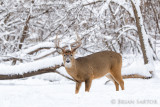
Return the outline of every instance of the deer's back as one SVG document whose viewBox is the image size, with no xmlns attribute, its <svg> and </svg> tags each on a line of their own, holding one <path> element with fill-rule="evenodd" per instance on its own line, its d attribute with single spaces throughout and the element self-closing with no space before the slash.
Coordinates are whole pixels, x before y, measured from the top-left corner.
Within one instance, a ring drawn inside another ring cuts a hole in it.
<svg viewBox="0 0 160 107">
<path fill-rule="evenodd" d="M 122 63 L 122 58 L 120 54 L 112 51 L 101 51 L 103 52 L 99 52 L 83 57 L 77 58 L 76 60 L 78 61 L 79 65 L 81 71 L 79 72 L 84 72 L 90 74 L 92 74 L 93 72 L 94 78 L 98 78 L 103 76 L 108 72 L 114 69 L 115 69 L 115 71 L 119 69 L 121 69 Z"/>
</svg>

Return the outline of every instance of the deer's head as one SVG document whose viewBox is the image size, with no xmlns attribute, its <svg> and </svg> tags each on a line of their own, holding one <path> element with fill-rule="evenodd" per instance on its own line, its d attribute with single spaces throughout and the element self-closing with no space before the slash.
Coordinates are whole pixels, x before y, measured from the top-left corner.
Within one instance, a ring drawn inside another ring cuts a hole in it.
<svg viewBox="0 0 160 107">
<path fill-rule="evenodd" d="M 63 48 L 61 47 L 59 47 L 59 40 L 57 40 L 57 35 L 56 38 L 56 46 L 57 52 L 61 54 L 63 57 L 63 61 L 66 68 L 71 68 L 75 60 L 74 57 L 77 47 L 78 49 L 81 45 L 81 41 L 78 35 L 77 33 L 77 41 L 76 42 L 71 44 L 70 47 L 71 45 L 71 50 L 67 49 L 66 51 L 64 46 Z M 72 46 L 77 45 L 74 47 Z"/>
</svg>

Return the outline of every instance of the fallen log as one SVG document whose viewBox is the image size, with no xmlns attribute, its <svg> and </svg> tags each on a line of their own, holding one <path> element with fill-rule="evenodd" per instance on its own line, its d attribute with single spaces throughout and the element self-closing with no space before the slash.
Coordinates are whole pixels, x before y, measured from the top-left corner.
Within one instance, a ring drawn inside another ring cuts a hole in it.
<svg viewBox="0 0 160 107">
<path fill-rule="evenodd" d="M 13 79 L 17 79 L 29 77 L 42 74 L 51 72 L 55 72 L 56 69 L 62 66 L 60 65 L 56 65 L 55 67 L 42 69 L 35 71 L 25 73 L 21 74 L 10 74 L 8 75 L 0 74 L 0 80 L 6 80 Z"/>
<path fill-rule="evenodd" d="M 124 80 L 125 79 L 134 78 L 147 79 L 151 79 L 153 76 L 152 72 L 150 72 L 152 76 L 148 77 L 142 75 L 136 74 L 124 75 L 122 76 Z M 109 82 L 112 80 L 109 80 L 105 82 L 105 85 Z"/>
<path fill-rule="evenodd" d="M 6 80 L 19 79 L 29 77 L 38 75 L 46 73 L 56 73 L 72 81 L 76 81 L 75 80 L 69 77 L 64 75 L 57 71 L 55 70 L 57 69 L 63 66 L 64 65 L 57 65 L 54 67 L 48 68 L 40 69 L 36 71 L 29 72 L 21 74 L 10 74 L 8 75 L 0 74 L 0 80 Z"/>
<path fill-rule="evenodd" d="M 152 78 L 152 76 L 148 77 L 142 75 L 136 74 L 133 74 L 129 75 L 125 75 L 121 76 L 124 78 L 122 79 L 135 78 L 148 79 Z"/>
</svg>

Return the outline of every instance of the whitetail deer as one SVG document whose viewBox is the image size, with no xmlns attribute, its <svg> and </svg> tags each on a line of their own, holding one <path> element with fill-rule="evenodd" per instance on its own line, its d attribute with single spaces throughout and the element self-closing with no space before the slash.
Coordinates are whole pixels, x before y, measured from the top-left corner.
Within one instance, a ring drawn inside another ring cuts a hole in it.
<svg viewBox="0 0 160 107">
<path fill-rule="evenodd" d="M 80 57 L 76 59 L 74 57 L 76 49 L 80 47 L 81 43 L 81 41 L 77 33 L 77 38 L 80 40 L 77 40 L 78 45 L 70 50 L 65 50 L 65 48 L 63 48 L 59 47 L 59 39 L 57 43 L 57 36 L 56 39 L 56 48 L 61 50 L 62 51 L 58 51 L 61 55 L 62 53 L 65 68 L 68 73 L 73 79 L 77 81 L 76 84 L 76 88 L 75 92 L 76 94 L 78 93 L 81 86 L 82 82 L 85 82 L 85 91 L 89 92 L 91 85 L 93 79 L 96 79 L 105 76 L 109 79 L 114 82 L 116 89 L 116 91 L 119 91 L 119 85 L 120 85 L 122 90 L 124 90 L 124 82 L 122 78 L 121 72 L 122 62 L 122 58 L 120 54 L 115 52 L 109 51 L 104 51 L 95 53 L 84 57 Z"/>
</svg>

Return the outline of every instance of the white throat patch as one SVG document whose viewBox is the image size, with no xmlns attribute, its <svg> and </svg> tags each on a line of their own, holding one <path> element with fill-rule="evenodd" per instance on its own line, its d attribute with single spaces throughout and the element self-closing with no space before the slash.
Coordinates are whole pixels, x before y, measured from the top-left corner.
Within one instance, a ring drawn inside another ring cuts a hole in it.
<svg viewBox="0 0 160 107">
<path fill-rule="evenodd" d="M 72 64 L 70 63 L 65 63 L 65 67 L 67 68 L 71 68 Z"/>
</svg>

